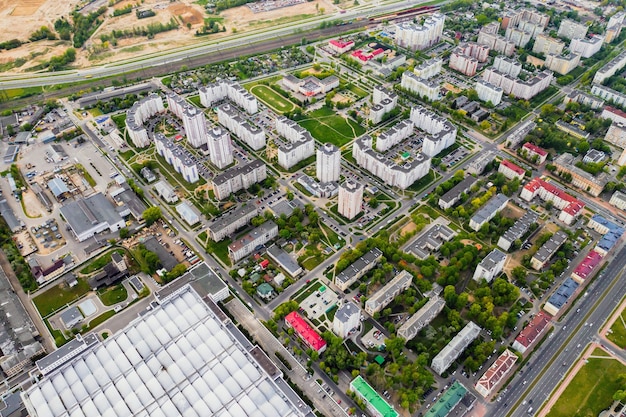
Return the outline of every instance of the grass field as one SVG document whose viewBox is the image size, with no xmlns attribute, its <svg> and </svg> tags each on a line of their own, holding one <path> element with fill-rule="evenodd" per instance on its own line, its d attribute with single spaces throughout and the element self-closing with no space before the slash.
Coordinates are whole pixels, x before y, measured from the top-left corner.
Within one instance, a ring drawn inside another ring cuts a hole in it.
<svg viewBox="0 0 626 417">
<path fill-rule="evenodd" d="M 110 306 L 123 301 L 127 299 L 128 295 L 126 288 L 121 284 L 110 288 L 98 294 L 99 298 L 105 306 Z"/>
<path fill-rule="evenodd" d="M 70 288 L 63 284 L 60 284 L 49 289 L 43 293 L 35 297 L 33 301 L 37 309 L 42 317 L 45 317 L 89 292 L 90 288 L 86 280 L 82 278 L 78 278 L 78 283 L 75 287 Z"/>
<path fill-rule="evenodd" d="M 579 371 L 569 384 L 546 417 L 595 417 L 603 410 L 609 407 L 613 401 L 612 396 L 621 387 L 617 381 L 618 375 L 626 372 L 626 367 L 617 360 L 610 358 L 600 358 L 590 357 L 588 361 Z M 607 354 L 601 349 L 597 349 L 593 352 L 593 356 L 603 356 Z"/>
<path fill-rule="evenodd" d="M 606 338 L 613 342 L 622 349 L 626 349 L 626 310 L 622 310 L 621 315 L 617 318 L 613 324 L 610 329 L 610 333 L 607 333 Z"/>
<path fill-rule="evenodd" d="M 293 103 L 282 96 L 270 87 L 265 85 L 260 84 L 251 87 L 250 92 L 257 96 L 263 102 L 274 110 L 279 113 L 290 112 L 294 110 L 297 106 Z"/>
<path fill-rule="evenodd" d="M 363 134 L 365 130 L 363 127 L 354 121 L 343 117 L 336 114 L 335 111 L 327 107 L 323 107 L 319 109 L 307 114 L 305 119 L 299 121 L 298 123 L 310 132 L 313 137 L 323 143 L 328 142 L 332 143 L 340 147 L 347 143 L 351 140 Z"/>
</svg>

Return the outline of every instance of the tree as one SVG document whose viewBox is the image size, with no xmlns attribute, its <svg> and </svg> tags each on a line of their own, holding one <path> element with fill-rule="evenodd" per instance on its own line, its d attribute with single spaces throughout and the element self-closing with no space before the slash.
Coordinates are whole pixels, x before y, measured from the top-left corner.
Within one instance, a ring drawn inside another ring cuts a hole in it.
<svg viewBox="0 0 626 417">
<path fill-rule="evenodd" d="M 126 228 L 121 228 L 119 231 L 120 238 L 122 239 L 126 239 L 130 234 L 129 230 Z"/>
<path fill-rule="evenodd" d="M 154 206 L 146 209 L 142 214 L 142 216 L 145 221 L 147 226 L 149 226 L 153 224 L 157 221 L 162 218 L 162 213 L 160 207 Z"/>
</svg>

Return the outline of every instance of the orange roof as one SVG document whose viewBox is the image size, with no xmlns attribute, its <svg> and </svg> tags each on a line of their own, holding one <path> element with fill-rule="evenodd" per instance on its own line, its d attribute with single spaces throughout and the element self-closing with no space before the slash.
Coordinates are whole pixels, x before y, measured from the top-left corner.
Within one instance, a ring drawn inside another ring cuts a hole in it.
<svg viewBox="0 0 626 417">
<path fill-rule="evenodd" d="M 529 142 L 526 142 L 523 146 L 523 148 L 527 149 L 541 156 L 543 156 L 547 155 L 547 151 Z"/>
<path fill-rule="evenodd" d="M 526 171 L 522 168 L 510 161 L 506 160 L 502 160 L 500 164 L 512 170 L 518 174 L 520 175 L 524 175 Z"/>
</svg>

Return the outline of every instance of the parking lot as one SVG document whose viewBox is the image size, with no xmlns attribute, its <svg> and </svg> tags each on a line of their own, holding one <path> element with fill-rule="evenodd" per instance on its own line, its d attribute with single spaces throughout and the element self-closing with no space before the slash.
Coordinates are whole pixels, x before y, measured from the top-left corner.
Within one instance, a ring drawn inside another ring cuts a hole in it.
<svg viewBox="0 0 626 417">
<path fill-rule="evenodd" d="M 309 319 L 318 319 L 328 311 L 338 304 L 339 296 L 326 286 L 322 286 L 319 290 L 316 291 L 309 296 L 300 304 Z"/>
</svg>

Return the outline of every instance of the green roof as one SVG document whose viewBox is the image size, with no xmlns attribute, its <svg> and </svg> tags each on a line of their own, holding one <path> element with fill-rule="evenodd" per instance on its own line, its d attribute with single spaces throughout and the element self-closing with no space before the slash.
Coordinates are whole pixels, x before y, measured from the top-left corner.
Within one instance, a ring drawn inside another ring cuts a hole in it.
<svg viewBox="0 0 626 417">
<path fill-rule="evenodd" d="M 272 293 L 273 292 L 273 288 L 270 284 L 266 283 L 261 283 L 257 288 L 257 292 L 261 295 L 268 295 Z"/>
<path fill-rule="evenodd" d="M 362 398 L 378 411 L 379 414 L 384 417 L 397 417 L 398 413 L 360 376 L 357 376 L 350 384 L 351 388 Z"/>
<path fill-rule="evenodd" d="M 457 381 L 451 386 L 431 408 L 426 414 L 425 417 L 445 417 L 461 400 L 467 392 L 467 389 Z"/>
<path fill-rule="evenodd" d="M 385 360 L 381 355 L 377 355 L 374 359 L 376 363 L 377 362 L 380 366 L 381 365 L 385 362 Z"/>
</svg>

